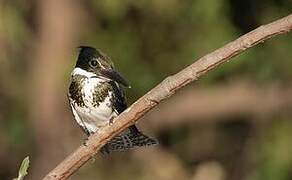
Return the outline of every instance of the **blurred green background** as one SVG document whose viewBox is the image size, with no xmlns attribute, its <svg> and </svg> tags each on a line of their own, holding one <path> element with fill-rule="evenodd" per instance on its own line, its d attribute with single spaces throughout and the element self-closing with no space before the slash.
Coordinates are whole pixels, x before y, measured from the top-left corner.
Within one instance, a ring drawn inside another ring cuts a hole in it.
<svg viewBox="0 0 292 180">
<path fill-rule="evenodd" d="M 1 0 L 0 5 L 0 179 L 10 179 L 17 176 L 17 170 L 23 158 L 29 154 L 31 161 L 28 179 L 39 179 L 54 167 L 71 152 L 83 142 L 84 136 L 71 115 L 66 96 L 71 71 L 75 63 L 79 45 L 89 45 L 100 49 L 112 58 L 116 67 L 129 81 L 132 87 L 126 90 L 129 105 L 166 77 L 175 73 L 206 54 L 263 24 L 268 23 L 291 13 L 292 7 L 291 0 L 149 0 L 127 0 L 123 1 L 107 0 L 84 1 L 70 0 L 26 0 Z M 292 180 L 292 174 L 292 83 L 292 33 L 276 37 L 245 52 L 229 62 L 212 71 L 151 111 L 138 125 L 143 131 L 159 139 L 161 145 L 154 147 L 137 149 L 122 153 L 115 153 L 109 156 L 97 156 L 78 171 L 71 179 L 139 179 L 143 180 L 158 179 L 164 180 L 175 179 L 209 180 Z"/>
</svg>

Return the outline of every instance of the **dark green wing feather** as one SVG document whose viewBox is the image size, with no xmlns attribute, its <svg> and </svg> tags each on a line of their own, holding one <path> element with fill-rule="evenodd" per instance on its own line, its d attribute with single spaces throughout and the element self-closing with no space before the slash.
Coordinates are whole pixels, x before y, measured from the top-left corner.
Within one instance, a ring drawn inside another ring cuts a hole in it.
<svg viewBox="0 0 292 180">
<path fill-rule="evenodd" d="M 131 125 L 120 134 L 111 139 L 106 145 L 102 147 L 101 151 L 103 154 L 107 154 L 113 151 L 124 151 L 131 148 L 139 146 L 148 146 L 158 144 L 157 140 L 149 137 L 140 132 L 136 126 L 135 125 Z M 113 102 L 112 100 L 114 110 L 119 114 L 123 112 L 127 107 L 126 99 L 125 99 L 123 91 L 119 84 L 111 80 L 110 84 L 112 85 L 113 91 Z"/>
<path fill-rule="evenodd" d="M 112 85 L 113 93 L 113 99 L 112 97 L 113 108 L 118 114 L 122 113 L 126 108 L 127 110 L 127 104 L 126 99 L 124 95 L 123 89 L 115 82 L 114 81 L 110 81 L 111 87 Z"/>
</svg>

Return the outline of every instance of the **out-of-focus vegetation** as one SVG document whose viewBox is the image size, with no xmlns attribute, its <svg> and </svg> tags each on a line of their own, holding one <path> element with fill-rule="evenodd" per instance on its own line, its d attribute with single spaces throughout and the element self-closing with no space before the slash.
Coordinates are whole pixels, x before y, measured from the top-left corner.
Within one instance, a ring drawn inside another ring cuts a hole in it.
<svg viewBox="0 0 292 180">
<path fill-rule="evenodd" d="M 27 179 L 38 179 L 52 168 L 83 141 L 83 136 L 81 131 L 73 120 L 66 98 L 69 75 L 74 65 L 78 51 L 77 45 L 90 45 L 99 48 L 111 57 L 116 67 L 129 81 L 132 87 L 126 90 L 129 104 L 133 102 L 166 77 L 177 72 L 203 55 L 221 46 L 243 34 L 259 26 L 291 13 L 292 0 L 193 0 L 143 0 L 139 1 L 133 0 L 119 1 L 109 0 L 74 1 L 66 0 L 38 1 L 2 0 L 0 4 L 0 179 L 12 179 L 17 172 L 17 168 L 24 156 L 30 155 L 32 168 Z M 292 126 L 291 101 L 280 108 L 274 109 L 284 99 L 272 98 L 268 104 L 241 102 L 243 108 L 245 103 L 257 110 L 252 113 L 245 109 L 232 112 L 232 108 L 226 113 L 215 116 L 195 116 L 186 121 L 184 116 L 173 120 L 176 126 L 167 126 L 167 118 L 165 126 L 154 126 L 155 119 L 146 119 L 140 123 L 141 128 L 159 138 L 161 145 L 154 147 L 135 150 L 123 153 L 115 153 L 111 156 L 99 157 L 92 163 L 88 163 L 75 174 L 72 179 L 167 179 L 219 180 L 223 179 L 250 180 L 285 180 L 292 179 Z M 271 97 L 292 98 L 291 84 L 292 70 L 292 33 L 270 40 L 238 56 L 235 60 L 221 66 L 187 89 L 200 97 L 217 96 L 224 101 L 218 111 L 226 109 L 224 103 L 234 103 L 227 92 L 251 98 L 266 97 L 260 92 L 273 92 Z M 193 100 L 195 111 L 208 111 L 208 107 L 213 107 L 214 102 L 205 98 L 197 98 L 201 101 Z M 241 85 L 247 83 L 254 87 L 247 91 L 242 91 Z M 159 106 L 155 116 L 161 121 L 164 121 L 163 113 L 159 113 Z M 178 95 L 184 99 L 184 90 Z M 221 93 L 217 93 L 219 85 Z"/>
</svg>

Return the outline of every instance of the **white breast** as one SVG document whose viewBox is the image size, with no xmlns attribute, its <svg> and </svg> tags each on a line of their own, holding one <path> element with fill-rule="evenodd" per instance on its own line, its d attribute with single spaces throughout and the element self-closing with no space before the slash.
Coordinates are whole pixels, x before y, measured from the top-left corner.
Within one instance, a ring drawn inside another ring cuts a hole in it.
<svg viewBox="0 0 292 180">
<path fill-rule="evenodd" d="M 82 92 L 85 96 L 83 99 L 85 106 L 81 107 L 76 104 L 73 102 L 71 102 L 71 106 L 75 119 L 79 125 L 85 128 L 91 133 L 92 133 L 96 132 L 99 128 L 108 124 L 111 119 L 117 116 L 111 105 L 112 92 L 110 92 L 103 102 L 99 103 L 100 104 L 96 106 L 92 105 L 94 104 L 93 99 L 94 88 L 100 84 L 105 82 L 106 80 L 105 79 L 97 78 L 89 78 L 96 75 L 93 73 L 87 72 L 79 68 L 75 68 L 72 74 L 76 74 L 77 73 L 81 75 L 86 75 L 87 78 L 83 81 L 83 87 Z"/>
</svg>

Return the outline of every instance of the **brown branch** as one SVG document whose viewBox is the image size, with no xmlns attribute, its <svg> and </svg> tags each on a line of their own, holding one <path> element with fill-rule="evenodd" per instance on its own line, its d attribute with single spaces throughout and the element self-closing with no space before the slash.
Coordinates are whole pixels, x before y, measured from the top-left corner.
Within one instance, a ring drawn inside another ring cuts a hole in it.
<svg viewBox="0 0 292 180">
<path fill-rule="evenodd" d="M 242 36 L 236 40 L 213 52 L 201 58 L 175 75 L 168 77 L 136 102 L 114 120 L 115 121 L 113 125 L 104 127 L 98 132 L 89 137 L 89 139 L 86 143 L 86 146 L 82 145 L 74 152 L 69 156 L 47 175 L 43 178 L 46 180 L 51 179 L 66 179 L 81 167 L 86 162 L 108 141 L 130 125 L 134 123 L 146 113 L 154 107 L 161 101 L 171 96 L 179 89 L 203 75 L 210 70 L 227 61 L 231 58 L 251 47 L 273 36 L 289 32 L 292 28 L 292 15 L 290 15 L 272 23 L 262 26 L 249 33 Z"/>
<path fill-rule="evenodd" d="M 152 130 L 159 130 L 197 122 L 216 122 L 226 120 L 226 118 L 219 118 L 237 114 L 247 114 L 251 116 L 250 120 L 256 118 L 268 120 L 271 120 L 272 115 L 280 112 L 283 113 L 289 113 L 292 107 L 292 86 L 279 87 L 278 85 L 271 85 L 263 87 L 258 87 L 251 83 L 243 82 L 237 82 L 210 89 L 200 88 L 186 88 L 178 93 L 172 98 L 167 101 L 160 104 L 159 107 L 149 113 L 143 118 L 148 122 L 149 126 Z"/>
</svg>

